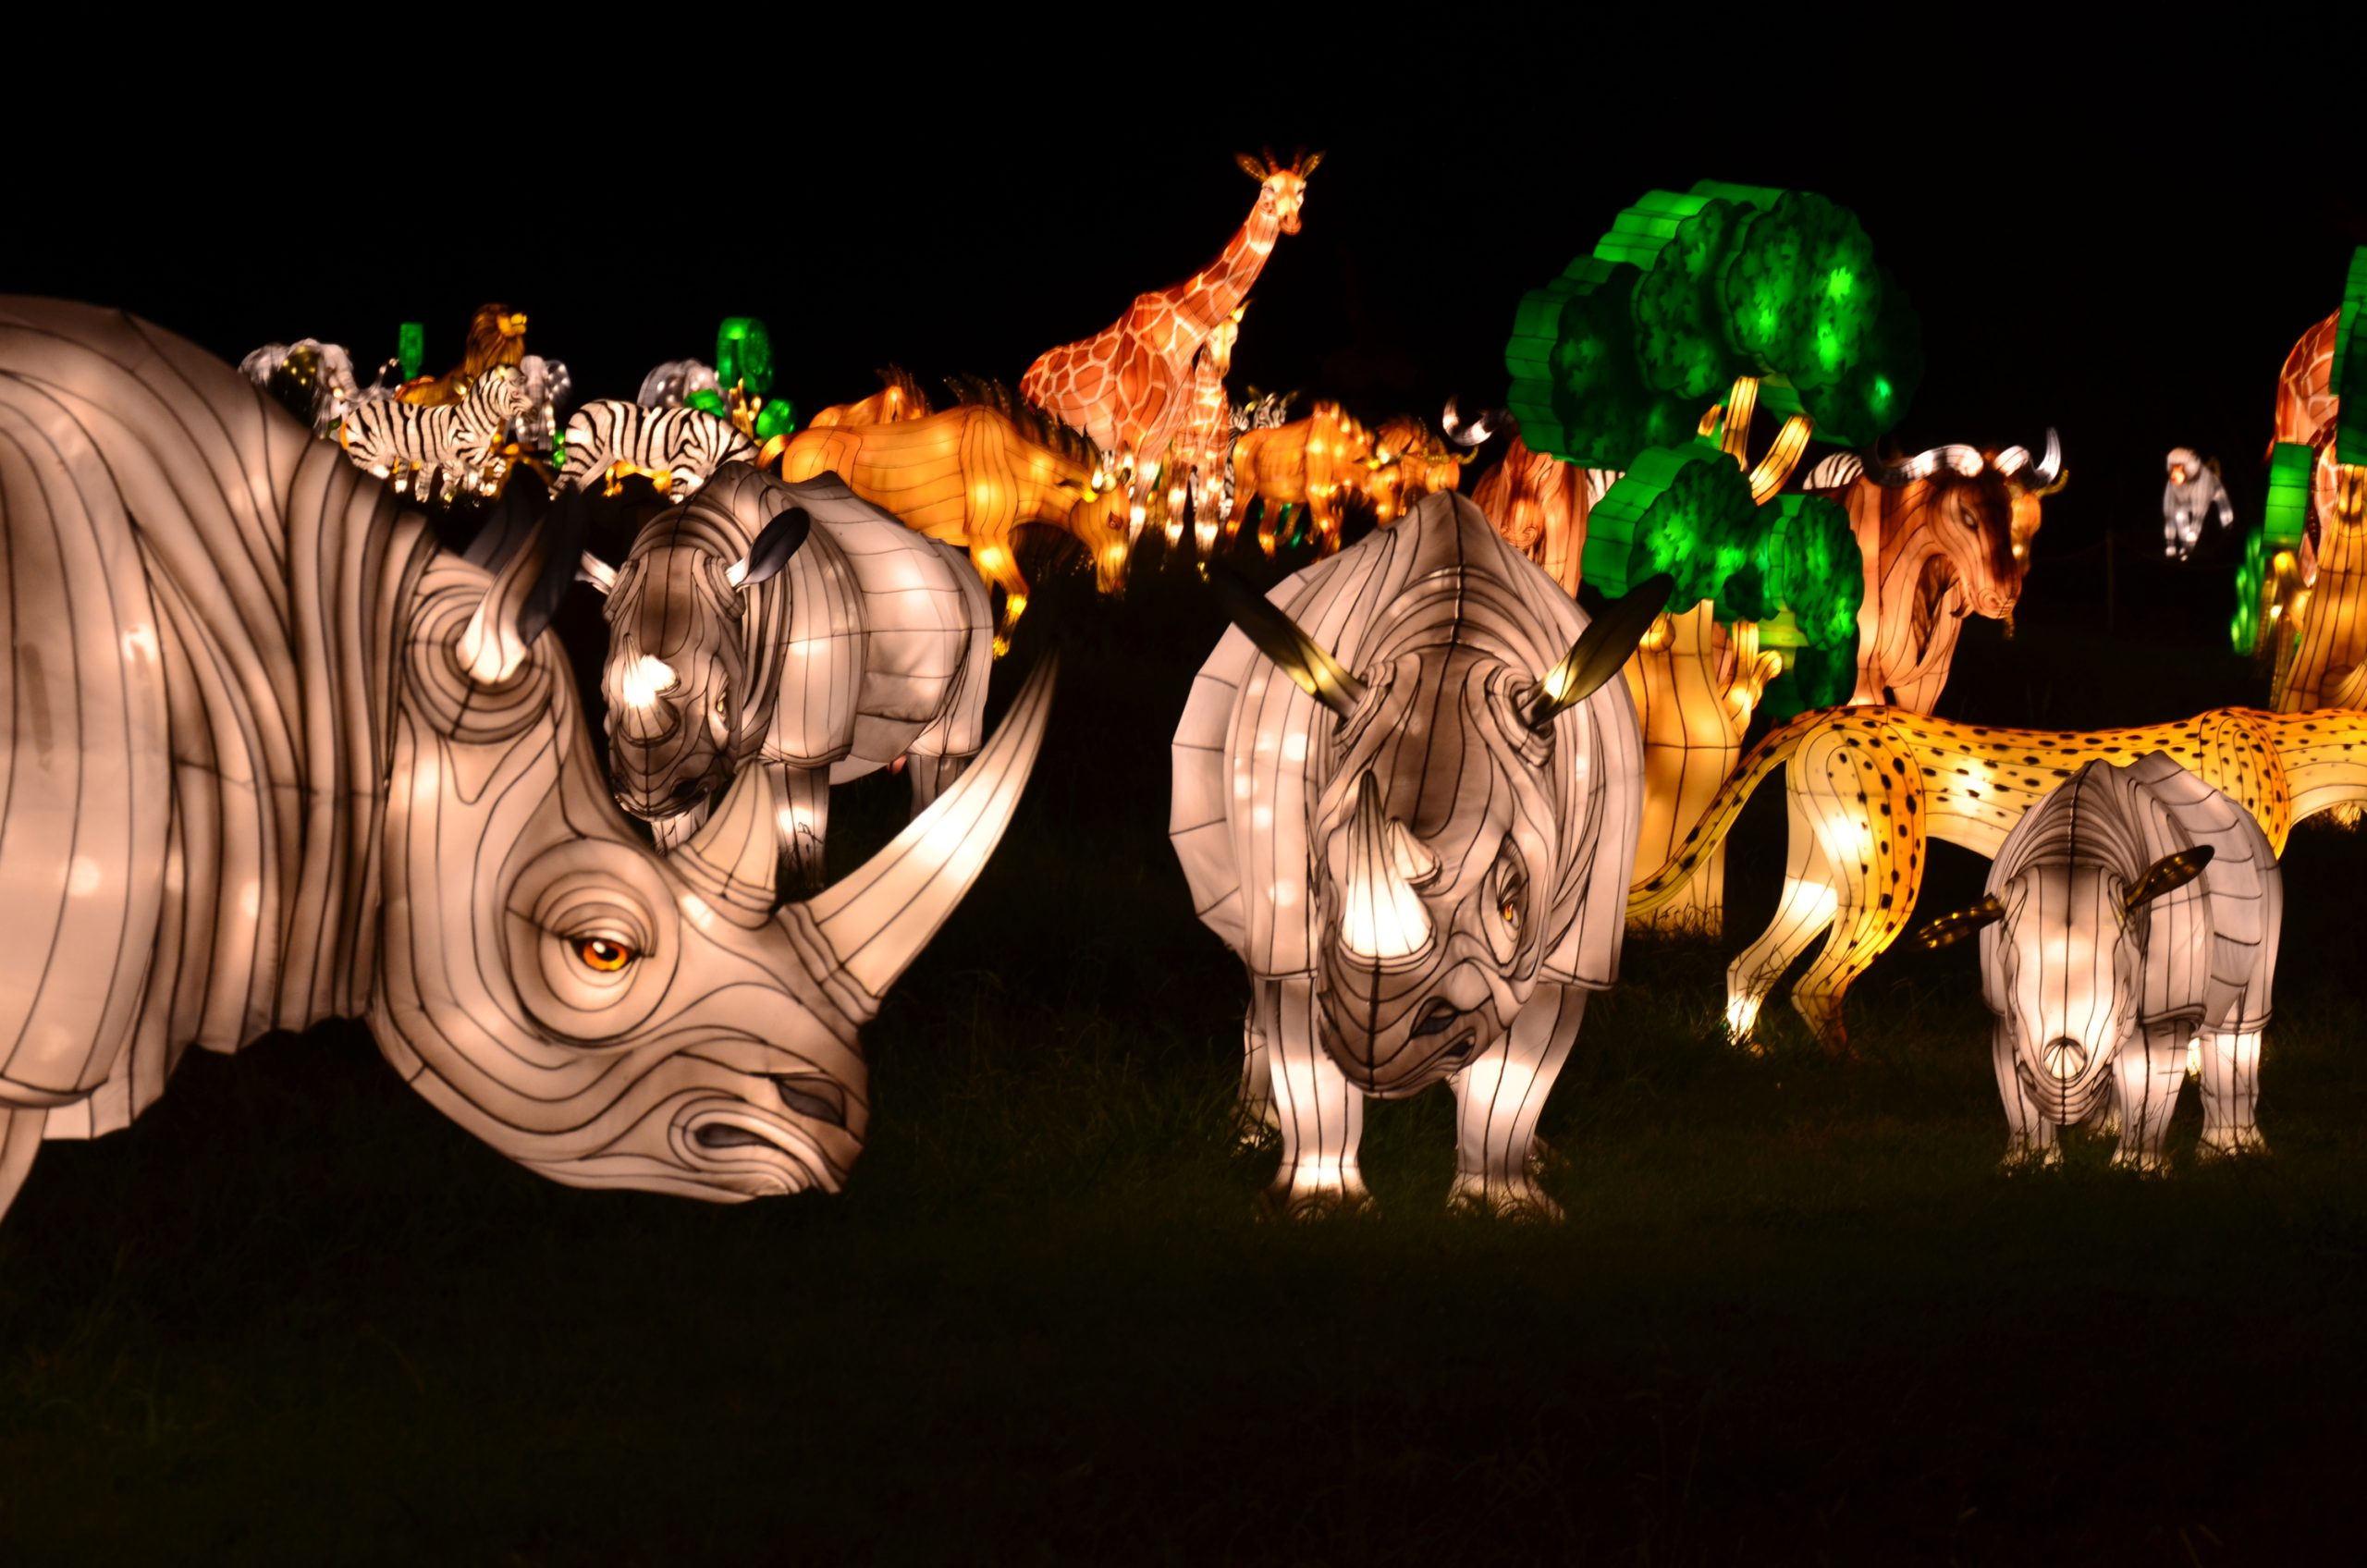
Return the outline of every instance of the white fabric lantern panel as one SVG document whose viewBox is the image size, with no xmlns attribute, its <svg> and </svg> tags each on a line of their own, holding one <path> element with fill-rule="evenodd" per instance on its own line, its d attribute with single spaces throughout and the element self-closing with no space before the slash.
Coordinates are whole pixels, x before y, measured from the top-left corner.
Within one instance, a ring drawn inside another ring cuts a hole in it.
<svg viewBox="0 0 2367 1568">
<path fill-rule="evenodd" d="M 2060 1130 L 2086 1121 L 2118 1125 L 2115 1166 L 2152 1172 L 2166 1168 L 2165 1135 L 2192 1050 L 2199 1045 L 2205 1117 L 2200 1149 L 2204 1158 L 2265 1151 L 2256 1121 L 2260 1062 L 2281 922 L 2282 879 L 2269 839 L 2250 815 L 2156 750 L 2123 769 L 2100 759 L 2086 764 L 2021 818 L 1996 854 L 1982 901 L 1923 928 L 1925 944 L 1941 947 L 1979 931 L 1985 1002 L 1994 1018 L 1993 1065 L 2009 1127 L 2008 1165 L 2060 1163 Z"/>
<path fill-rule="evenodd" d="M 973 770 L 867 864 L 810 901 L 778 906 L 775 798 L 764 769 L 744 769 L 706 827 L 671 854 L 655 854 L 632 832 L 607 789 L 561 647 L 541 633 L 577 561 L 582 496 L 512 486 L 486 530 L 484 564 L 440 549 L 426 522 L 229 368 L 183 340 L 122 313 L 44 300 L 0 300 L 0 483 L 9 646 L 0 705 L 51 716 L 44 744 L 1 755 L 0 936 L 17 953 L 58 955 L 16 968 L 0 993 L 0 1211 L 13 1199 L 44 1138 L 90 1138 L 124 1127 L 156 1099 L 190 1044 L 228 1053 L 264 1033 L 363 1016 L 403 1081 L 500 1153 L 568 1185 L 641 1188 L 717 1201 L 840 1187 L 862 1149 L 869 1112 L 858 1029 L 963 897 L 1008 821 L 1042 738 L 1051 666 L 1034 671 Z"/>
<path fill-rule="evenodd" d="M 1673 584 L 1658 577 L 1593 623 L 1557 582 L 1503 542 L 1478 508 L 1457 494 L 1427 496 L 1397 524 L 1288 578 L 1266 599 L 1218 570 L 1210 574 L 1234 623 L 1199 672 L 1175 738 L 1171 837 L 1201 917 L 1245 962 L 1253 993 L 1245 1033 L 1244 1112 L 1279 1126 L 1283 1153 L 1273 1193 L 1288 1213 L 1303 1214 L 1366 1201 L 1358 1157 L 1362 1097 L 1401 1097 L 1445 1082 L 1457 1096 L 1458 1149 L 1452 1201 L 1512 1214 L 1557 1215 L 1529 1171 L 1537 1118 L 1577 1035 L 1587 995 L 1615 978 L 1641 802 L 1640 737 L 1620 669 Z"/>
</svg>

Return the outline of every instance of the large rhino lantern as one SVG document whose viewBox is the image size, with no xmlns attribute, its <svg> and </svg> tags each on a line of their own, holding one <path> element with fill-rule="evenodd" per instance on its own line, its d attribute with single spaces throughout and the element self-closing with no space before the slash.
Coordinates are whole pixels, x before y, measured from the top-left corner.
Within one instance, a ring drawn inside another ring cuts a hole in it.
<svg viewBox="0 0 2367 1568">
<path fill-rule="evenodd" d="M 438 548 L 425 522 L 235 373 L 182 340 L 119 312 L 52 301 L 0 299 L 0 603 L 11 652 L 1 696 L 0 939 L 23 959 L 0 994 L 0 1209 L 15 1195 L 43 1137 L 89 1137 L 124 1126 L 157 1098 L 189 1043 L 229 1052 L 265 1032 L 366 1014 L 386 1057 L 431 1102 L 502 1153 L 563 1183 L 651 1189 L 722 1201 L 840 1185 L 862 1147 L 868 1111 L 856 1029 L 949 913 L 1006 824 L 1038 747 L 1049 696 L 1049 665 L 1034 673 L 975 768 L 876 858 L 810 901 L 775 908 L 776 811 L 763 770 L 749 769 L 695 839 L 663 859 L 635 840 L 606 789 L 561 648 L 538 633 L 567 570 L 546 519 L 493 572 Z"/>
<path fill-rule="evenodd" d="M 1279 1122 L 1283 1158 L 1273 1194 L 1293 1215 L 1367 1201 L 1357 1160 L 1363 1096 L 1402 1097 L 1445 1080 L 1457 1095 L 1458 1150 L 1452 1201 L 1501 1212 L 1558 1216 L 1530 1171 L 1537 1116 L 1576 1037 L 1587 995 L 1615 978 L 1641 802 L 1640 739 L 1627 687 L 1614 678 L 1674 584 L 1655 578 L 1594 622 L 1548 575 L 1506 545 L 1471 501 L 1447 493 L 1425 496 L 1400 523 L 1287 579 L 1267 598 L 1212 574 L 1234 624 L 1200 670 L 1174 740 L 1171 837 L 1202 918 L 1245 961 L 1254 990 L 1245 1027 L 1245 1111 Z"/>
<path fill-rule="evenodd" d="M 1999 847 L 1981 901 L 1928 925 L 1919 936 L 1927 947 L 1943 947 L 1979 931 L 1985 1000 L 1994 1017 L 1993 1064 L 2009 1126 L 2008 1165 L 2060 1163 L 2059 1129 L 2088 1120 L 2117 1121 L 2120 1137 L 2115 1165 L 2151 1172 L 2164 1169 L 2165 1136 L 2193 1042 L 2200 1042 L 2204 1118 L 2200 1151 L 2206 1158 L 2265 1150 L 2255 1119 L 2259 1065 L 2281 924 L 2282 878 L 2270 841 L 2252 815 L 2158 751 L 2124 768 L 2091 760 L 2028 812 Z"/>
</svg>

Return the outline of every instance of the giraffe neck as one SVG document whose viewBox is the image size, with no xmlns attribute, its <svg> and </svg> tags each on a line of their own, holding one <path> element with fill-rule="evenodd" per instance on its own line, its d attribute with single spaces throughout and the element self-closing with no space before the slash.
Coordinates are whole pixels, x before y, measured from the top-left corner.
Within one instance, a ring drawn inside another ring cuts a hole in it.
<svg viewBox="0 0 2367 1568">
<path fill-rule="evenodd" d="M 1202 337 L 1243 303 L 1280 234 L 1280 216 L 1264 202 L 1262 193 L 1250 216 L 1213 263 L 1190 277 L 1174 294 L 1175 313 Z"/>
</svg>

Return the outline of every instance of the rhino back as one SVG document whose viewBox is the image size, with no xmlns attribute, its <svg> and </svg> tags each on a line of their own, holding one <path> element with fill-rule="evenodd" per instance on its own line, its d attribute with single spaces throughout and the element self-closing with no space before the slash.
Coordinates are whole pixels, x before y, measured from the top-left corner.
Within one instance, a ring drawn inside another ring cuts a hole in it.
<svg viewBox="0 0 2367 1568">
<path fill-rule="evenodd" d="M 88 1136 L 122 1125 L 154 1097 L 188 1041 L 231 1050 L 261 1032 L 362 1008 L 369 970 L 359 938 L 366 913 L 392 606 L 403 569 L 381 522 L 393 511 L 382 492 L 233 371 L 182 340 L 119 312 L 44 300 L 0 300 L 0 570 L 6 572 L 11 659 L 1 687 L 10 738 L 0 862 L 0 925 L 18 951 L 40 955 L 36 979 L 0 997 L 0 1100 L 51 1105 L 49 1136 Z"/>
</svg>

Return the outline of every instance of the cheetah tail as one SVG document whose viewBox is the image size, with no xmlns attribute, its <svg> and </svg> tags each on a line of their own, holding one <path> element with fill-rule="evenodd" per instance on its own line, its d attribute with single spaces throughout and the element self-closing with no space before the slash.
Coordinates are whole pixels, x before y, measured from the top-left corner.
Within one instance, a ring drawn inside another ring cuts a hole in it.
<svg viewBox="0 0 2367 1568">
<path fill-rule="evenodd" d="M 1792 756 L 1805 739 L 1828 715 L 1822 710 L 1804 714 L 1762 739 L 1726 781 L 1669 862 L 1632 883 L 1626 911 L 1630 919 L 1650 914 L 1676 897 L 1731 829 L 1756 788 Z"/>
</svg>

